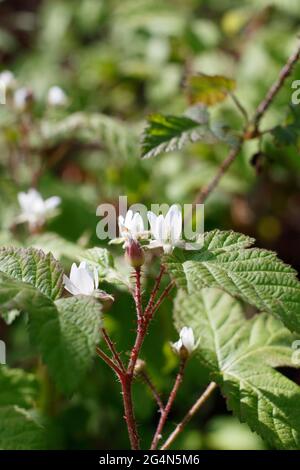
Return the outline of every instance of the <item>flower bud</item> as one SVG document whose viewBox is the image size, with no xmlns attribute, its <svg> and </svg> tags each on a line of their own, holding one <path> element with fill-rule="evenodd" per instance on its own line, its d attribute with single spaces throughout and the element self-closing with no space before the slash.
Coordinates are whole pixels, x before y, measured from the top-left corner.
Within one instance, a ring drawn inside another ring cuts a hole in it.
<svg viewBox="0 0 300 470">
<path fill-rule="evenodd" d="M 48 105 L 52 107 L 62 107 L 66 106 L 68 101 L 65 93 L 61 88 L 57 86 L 53 86 L 48 90 L 47 101 Z"/>
<path fill-rule="evenodd" d="M 28 88 L 24 87 L 16 90 L 14 96 L 14 106 L 16 110 L 21 112 L 28 111 L 31 107 L 34 101 L 34 96 L 32 90 Z"/>
<path fill-rule="evenodd" d="M 134 375 L 137 376 L 141 374 L 145 369 L 146 367 L 146 363 L 145 361 L 141 359 L 137 359 L 134 369 Z"/>
<path fill-rule="evenodd" d="M 195 342 L 194 335 L 192 328 L 186 326 L 181 329 L 180 334 L 180 339 L 176 342 L 171 344 L 173 349 L 175 353 L 179 355 L 181 359 L 187 359 L 192 353 L 195 350 L 196 346 Z"/>
<path fill-rule="evenodd" d="M 137 268 L 141 267 L 144 263 L 144 252 L 142 247 L 139 242 L 132 238 L 130 238 L 127 242 L 126 240 L 125 249 L 125 257 L 127 261 L 133 268 Z"/>
</svg>

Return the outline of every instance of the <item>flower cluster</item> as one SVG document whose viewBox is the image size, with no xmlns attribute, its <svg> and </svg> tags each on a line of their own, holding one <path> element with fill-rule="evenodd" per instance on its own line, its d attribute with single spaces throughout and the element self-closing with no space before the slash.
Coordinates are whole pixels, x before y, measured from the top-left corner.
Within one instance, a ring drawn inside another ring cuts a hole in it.
<svg viewBox="0 0 300 470">
<path fill-rule="evenodd" d="M 181 211 L 177 205 L 172 205 L 165 216 L 161 214 L 158 216 L 149 210 L 147 214 L 148 220 L 150 227 L 150 231 L 146 230 L 142 216 L 138 212 L 134 213 L 130 209 L 124 218 L 121 214 L 118 220 L 119 223 L 120 237 L 111 241 L 111 243 L 118 243 L 123 242 L 124 249 L 133 241 L 144 240 L 148 239 L 149 241 L 147 248 L 151 249 L 162 248 L 164 253 L 168 254 L 172 252 L 175 247 L 189 249 L 189 244 L 182 239 L 182 215 Z"/>
<path fill-rule="evenodd" d="M 31 105 L 34 101 L 34 95 L 32 90 L 28 87 L 19 87 L 17 80 L 12 72 L 8 70 L 6 70 L 0 73 L 0 84 L 11 99 L 10 101 L 14 109 L 18 112 L 23 112 L 29 110 Z M 46 102 L 48 106 L 54 108 L 58 108 L 65 107 L 68 103 L 68 99 L 64 91 L 60 87 L 56 86 L 51 86 L 48 91 L 46 98 Z"/>
</svg>

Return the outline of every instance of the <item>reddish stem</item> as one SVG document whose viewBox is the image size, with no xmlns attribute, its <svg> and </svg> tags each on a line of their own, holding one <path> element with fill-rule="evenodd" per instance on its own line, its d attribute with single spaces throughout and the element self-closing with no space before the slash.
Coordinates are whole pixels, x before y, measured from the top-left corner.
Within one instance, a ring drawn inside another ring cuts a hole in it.
<svg viewBox="0 0 300 470">
<path fill-rule="evenodd" d="M 126 373 L 125 368 L 120 356 L 120 355 L 116 349 L 116 348 L 113 342 L 109 336 L 105 328 L 103 328 L 101 329 L 103 337 L 107 345 L 111 352 L 114 359 L 123 373 Z"/>
<path fill-rule="evenodd" d="M 138 323 L 142 322 L 143 313 L 142 306 L 142 302 L 141 283 L 141 268 L 135 268 L 135 281 L 136 279 L 134 294 L 134 300 L 135 302 L 137 315 Z"/>
<path fill-rule="evenodd" d="M 145 316 L 146 318 L 151 311 L 152 311 L 154 304 L 155 298 L 159 290 L 160 284 L 163 276 L 165 272 L 165 267 L 162 265 L 160 269 L 160 271 L 155 283 L 149 299 L 149 301 L 145 310 Z"/>
<path fill-rule="evenodd" d="M 172 280 L 165 289 L 153 307 L 150 319 L 152 318 L 155 313 L 159 308 L 163 301 L 169 294 L 171 291 L 175 286 L 175 282 Z"/>
<path fill-rule="evenodd" d="M 141 371 L 140 375 L 145 384 L 147 385 L 153 396 L 158 406 L 161 413 L 162 413 L 164 409 L 164 405 L 160 396 L 160 395 L 155 386 L 148 375 L 145 371 Z"/>
<path fill-rule="evenodd" d="M 186 363 L 186 359 L 182 359 L 180 365 L 179 371 L 175 380 L 173 388 L 169 396 L 168 401 L 164 409 L 159 421 L 150 449 L 155 450 L 161 437 L 162 432 L 170 411 L 175 400 L 177 393 L 182 382 Z"/>
<path fill-rule="evenodd" d="M 126 422 L 132 450 L 137 450 L 140 448 L 139 444 L 139 440 L 133 406 L 132 399 L 132 377 L 126 374 L 121 380 L 123 401 L 124 407 L 124 418 Z"/>
<path fill-rule="evenodd" d="M 96 347 L 96 352 L 107 364 L 110 368 L 114 370 L 117 375 L 121 380 L 123 373 L 115 363 L 98 347 Z"/>
</svg>

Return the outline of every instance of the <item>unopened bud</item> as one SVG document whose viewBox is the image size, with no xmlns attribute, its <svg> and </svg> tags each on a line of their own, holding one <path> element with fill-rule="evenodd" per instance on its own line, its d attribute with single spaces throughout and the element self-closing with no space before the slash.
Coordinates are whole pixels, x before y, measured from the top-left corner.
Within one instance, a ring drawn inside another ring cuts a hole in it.
<svg viewBox="0 0 300 470">
<path fill-rule="evenodd" d="M 178 354 L 181 359 L 187 359 L 192 353 L 196 347 L 193 330 L 189 327 L 183 327 L 180 332 L 180 338 L 177 342 L 173 343 L 171 343 L 171 345 L 176 354 Z"/>
<path fill-rule="evenodd" d="M 137 268 L 141 267 L 144 263 L 144 252 L 142 247 L 139 242 L 133 239 L 129 239 L 126 243 L 125 248 L 125 257 L 127 261 L 132 267 Z"/>
<path fill-rule="evenodd" d="M 24 87 L 16 90 L 14 96 L 14 106 L 17 110 L 21 112 L 28 111 L 33 103 L 34 99 L 34 96 L 32 90 L 28 88 Z"/>
<path fill-rule="evenodd" d="M 137 359 L 134 369 L 134 375 L 137 376 L 142 373 L 145 369 L 146 367 L 146 363 L 145 361 L 141 359 Z"/>
</svg>

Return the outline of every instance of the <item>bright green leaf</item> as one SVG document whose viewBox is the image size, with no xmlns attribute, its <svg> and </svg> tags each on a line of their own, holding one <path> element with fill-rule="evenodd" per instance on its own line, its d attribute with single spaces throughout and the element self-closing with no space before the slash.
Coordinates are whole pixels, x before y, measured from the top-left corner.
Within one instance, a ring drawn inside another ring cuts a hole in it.
<svg viewBox="0 0 300 470">
<path fill-rule="evenodd" d="M 203 248 L 197 252 L 180 253 L 177 257 L 176 253 L 167 260 L 168 267 L 172 277 L 177 281 L 178 285 L 186 289 L 191 293 L 203 287 L 216 287 L 242 299 L 260 310 L 272 313 L 281 319 L 285 325 L 293 331 L 300 331 L 300 284 L 293 269 L 278 259 L 275 253 L 266 250 L 255 248 L 248 248 L 254 241 L 248 237 L 234 232 L 223 232 L 216 230 L 205 234 Z"/>
<path fill-rule="evenodd" d="M 228 407 L 244 422 L 244 421 L 265 440 L 278 449 L 298 449 L 300 444 L 300 387 L 275 370 L 274 367 L 285 366 L 295 367 L 292 361 L 292 344 L 294 337 L 278 320 L 266 313 L 258 315 L 249 320 L 245 319 L 241 306 L 235 299 L 219 289 L 198 289 L 188 296 L 184 291 L 179 291 L 175 304 L 174 315 L 176 325 L 178 329 L 184 326 L 192 327 L 198 342 L 197 357 L 210 371 L 213 379 L 219 384 L 227 400 Z"/>
</svg>

